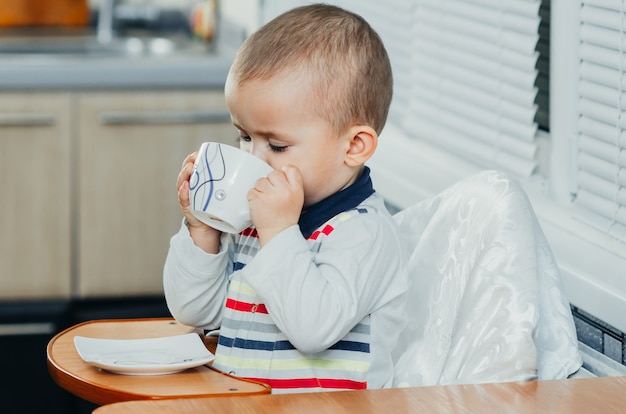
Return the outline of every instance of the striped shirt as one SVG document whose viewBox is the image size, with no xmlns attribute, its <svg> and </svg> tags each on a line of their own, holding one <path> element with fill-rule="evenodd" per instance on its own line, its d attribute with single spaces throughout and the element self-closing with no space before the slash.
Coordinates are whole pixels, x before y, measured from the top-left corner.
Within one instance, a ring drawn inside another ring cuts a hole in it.
<svg viewBox="0 0 626 414">
<path fill-rule="evenodd" d="M 268 313 L 267 309 L 252 287 L 244 281 L 240 273 L 234 272 L 230 280 L 214 367 L 238 376 L 269 384 L 273 390 L 286 389 L 292 392 L 331 389 L 367 389 L 367 374 L 370 364 L 370 325 L 368 316 L 350 330 L 346 336 L 324 351 L 313 355 L 306 355 L 296 349 L 274 323 Z M 235 243 L 234 270 L 241 270 L 256 255 L 258 248 L 258 238 L 255 229 L 248 229 L 242 233 Z M 311 251 L 319 251 L 323 238 L 330 236 L 337 226 L 358 214 L 367 214 L 367 208 L 358 208 L 338 215 L 312 233 L 307 240 Z"/>
<path fill-rule="evenodd" d="M 394 221 L 387 211 L 381 197 L 374 193 L 359 204 L 324 221 L 305 236 L 297 224 L 276 235 L 260 250 L 255 229 L 248 229 L 237 235 L 223 235 L 219 254 L 208 254 L 196 248 L 184 224 L 172 238 L 164 270 L 164 288 L 168 306 L 173 316 L 182 323 L 204 329 L 221 329 L 214 366 L 222 371 L 269 384 L 273 393 L 286 392 L 379 388 L 391 386 L 393 375 L 392 350 L 406 322 L 407 261 Z"/>
</svg>

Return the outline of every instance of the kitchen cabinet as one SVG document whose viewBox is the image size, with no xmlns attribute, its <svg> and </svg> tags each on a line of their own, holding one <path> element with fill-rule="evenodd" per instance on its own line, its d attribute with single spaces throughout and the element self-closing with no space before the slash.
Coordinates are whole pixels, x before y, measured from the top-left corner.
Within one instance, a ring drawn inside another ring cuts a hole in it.
<svg viewBox="0 0 626 414">
<path fill-rule="evenodd" d="M 0 93 L 0 290 L 0 299 L 24 299 L 122 297 L 162 295 L 162 270 L 171 236 L 178 230 L 182 219 L 175 187 L 176 179 L 184 157 L 208 140 L 235 144 L 236 132 L 231 126 L 222 90 L 177 90 L 133 91 Z"/>
<path fill-rule="evenodd" d="M 71 122 L 72 96 L 67 93 L 2 93 L 0 100 L 0 299 L 56 298 L 69 296 L 71 288 L 71 163 Z"/>
<path fill-rule="evenodd" d="M 178 230 L 182 219 L 175 184 L 184 157 L 198 148 L 202 142 L 211 140 L 235 144 L 236 132 L 230 123 L 222 90 L 216 91 L 172 91 L 88 92 L 79 94 L 76 116 L 79 141 L 78 157 L 77 256 L 77 295 L 81 297 L 137 295 L 162 293 L 162 270 L 171 236 Z"/>
</svg>

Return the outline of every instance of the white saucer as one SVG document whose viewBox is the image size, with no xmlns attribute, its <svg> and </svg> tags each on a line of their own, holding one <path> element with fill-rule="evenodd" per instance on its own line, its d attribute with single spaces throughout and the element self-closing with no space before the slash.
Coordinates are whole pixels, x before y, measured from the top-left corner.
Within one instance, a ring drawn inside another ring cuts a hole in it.
<svg viewBox="0 0 626 414">
<path fill-rule="evenodd" d="M 86 362 L 94 366 L 114 373 L 130 375 L 157 375 L 170 374 L 206 364 L 216 358 L 207 350 L 199 335 L 195 333 L 190 333 L 184 335 L 156 338 L 127 340 L 91 338 L 79 336 L 74 336 L 74 343 L 79 356 Z"/>
</svg>

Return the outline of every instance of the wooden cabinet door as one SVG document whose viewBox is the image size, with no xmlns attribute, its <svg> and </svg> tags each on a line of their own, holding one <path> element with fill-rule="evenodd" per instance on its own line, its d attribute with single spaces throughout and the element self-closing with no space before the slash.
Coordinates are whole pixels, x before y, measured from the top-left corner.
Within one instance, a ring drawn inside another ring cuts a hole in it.
<svg viewBox="0 0 626 414">
<path fill-rule="evenodd" d="M 78 276 L 77 292 L 80 297 L 162 294 L 162 271 L 171 236 L 178 230 L 182 219 L 175 184 L 183 159 L 206 141 L 219 141 L 234 144 L 237 136 L 235 129 L 231 126 L 222 91 L 184 91 L 150 92 L 137 92 L 80 93 L 78 109 L 79 152 L 78 184 L 79 192 L 78 241 Z"/>
<path fill-rule="evenodd" d="M 70 176 L 71 172 L 71 128 L 70 124 L 71 98 L 70 94 L 20 93 L 1 93 L 0 98 L 0 299 L 36 299 L 69 297 L 71 290 L 71 228 L 70 224 L 71 208 Z"/>
</svg>

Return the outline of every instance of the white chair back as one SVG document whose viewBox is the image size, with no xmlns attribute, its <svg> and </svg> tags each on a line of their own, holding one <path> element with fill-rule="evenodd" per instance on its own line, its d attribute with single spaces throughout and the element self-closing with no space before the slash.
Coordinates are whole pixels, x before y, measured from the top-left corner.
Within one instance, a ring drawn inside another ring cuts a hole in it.
<svg viewBox="0 0 626 414">
<path fill-rule="evenodd" d="M 411 386 L 566 378 L 580 368 L 582 361 L 570 307 L 562 289 L 558 267 L 526 194 L 519 184 L 497 171 L 483 171 L 453 185 L 436 196 L 418 203 L 394 215 L 410 251 L 409 273 L 410 279 L 408 302 L 409 324 L 402 334 L 395 353 L 395 386 Z"/>
</svg>

